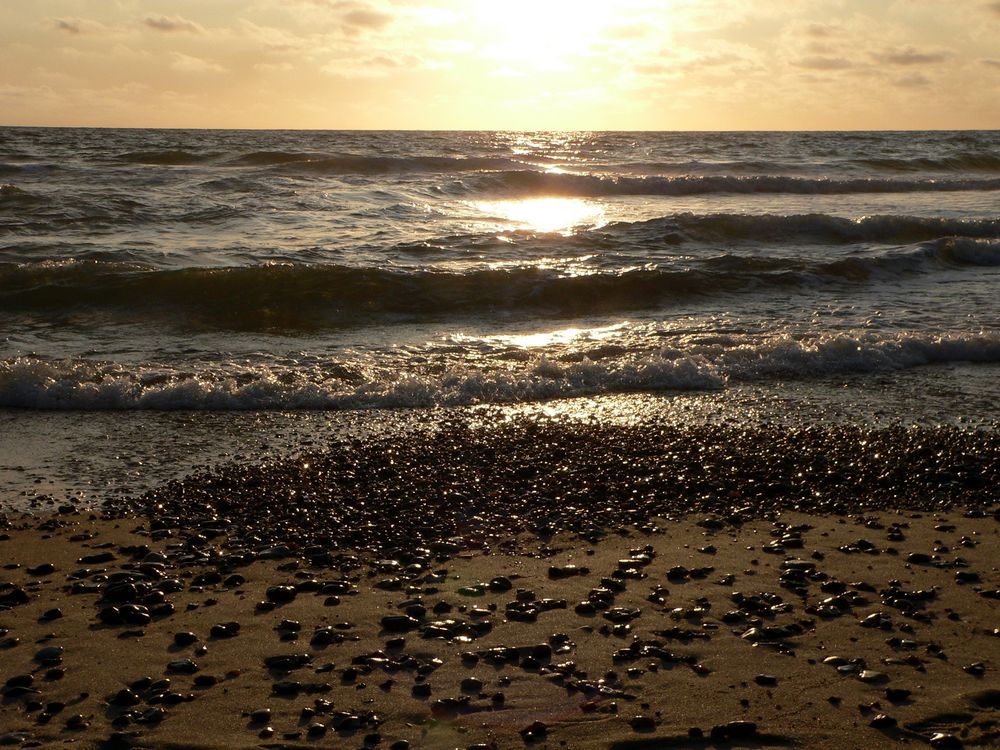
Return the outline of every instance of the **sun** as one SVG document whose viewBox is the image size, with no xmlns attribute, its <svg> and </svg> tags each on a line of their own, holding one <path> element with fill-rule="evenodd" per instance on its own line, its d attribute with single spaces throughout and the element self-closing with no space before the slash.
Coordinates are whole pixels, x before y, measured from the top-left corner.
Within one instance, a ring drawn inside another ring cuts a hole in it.
<svg viewBox="0 0 1000 750">
<path fill-rule="evenodd" d="M 481 54 L 509 72 L 516 73 L 572 71 L 580 60 L 590 55 L 616 17 L 614 4 L 606 1 L 582 0 L 474 0 L 470 4 L 470 22 L 476 26 L 482 39 Z"/>
</svg>

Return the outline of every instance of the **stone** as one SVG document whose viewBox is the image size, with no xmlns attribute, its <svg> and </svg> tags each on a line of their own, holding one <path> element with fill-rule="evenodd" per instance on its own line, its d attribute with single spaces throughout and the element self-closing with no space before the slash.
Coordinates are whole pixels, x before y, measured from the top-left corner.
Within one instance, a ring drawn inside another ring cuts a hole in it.
<svg viewBox="0 0 1000 750">
<path fill-rule="evenodd" d="M 629 724 L 635 732 L 652 732 L 656 730 L 656 722 L 652 717 L 642 715 L 631 718 L 628 722 Z"/>
<path fill-rule="evenodd" d="M 381 624 L 383 629 L 387 632 L 394 633 L 401 633 L 410 631 L 420 626 L 419 620 L 407 615 L 390 615 L 382 618 Z"/>
</svg>

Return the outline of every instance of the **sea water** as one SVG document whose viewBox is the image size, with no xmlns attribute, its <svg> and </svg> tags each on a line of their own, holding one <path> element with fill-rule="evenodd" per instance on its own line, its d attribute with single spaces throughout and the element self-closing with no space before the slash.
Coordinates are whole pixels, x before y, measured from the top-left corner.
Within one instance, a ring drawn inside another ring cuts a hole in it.
<svg viewBox="0 0 1000 750">
<path fill-rule="evenodd" d="M 688 133 L 324 132 L 2 128 L 0 137 L 0 484 L 23 491 L 44 475 L 63 472 L 63 483 L 103 484 L 164 469 L 181 470 L 198 456 L 252 451 L 385 421 L 427 422 L 427 415 L 497 406 L 506 415 L 557 412 L 611 420 L 656 414 L 702 419 L 780 418 L 990 424 L 1000 413 L 1000 132 Z"/>
</svg>

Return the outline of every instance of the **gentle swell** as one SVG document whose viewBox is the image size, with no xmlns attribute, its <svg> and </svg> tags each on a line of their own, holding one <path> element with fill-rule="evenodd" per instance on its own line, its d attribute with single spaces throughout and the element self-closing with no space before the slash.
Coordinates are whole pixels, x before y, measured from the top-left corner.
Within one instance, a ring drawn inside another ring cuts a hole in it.
<svg viewBox="0 0 1000 750">
<path fill-rule="evenodd" d="M 885 215 L 853 219 L 822 214 L 788 215 L 706 214 L 687 213 L 640 222 L 614 224 L 604 229 L 628 239 L 636 235 L 653 234 L 672 240 L 703 242 L 736 241 L 767 242 L 807 241 L 823 244 L 839 244 L 872 242 L 904 244 L 931 240 L 949 236 L 992 239 L 1000 239 L 1000 220 L 971 220 Z"/>
<path fill-rule="evenodd" d="M 258 166 L 271 165 L 279 167 L 285 171 L 321 174 L 350 174 L 373 175 L 413 172 L 451 173 L 509 169 L 521 166 L 516 162 L 502 158 L 478 157 L 459 158 L 431 156 L 417 157 L 376 157 L 346 154 L 342 155 L 322 155 L 305 158 L 291 158 L 286 154 L 248 155 L 254 161 L 248 162 Z M 248 163 L 237 159 L 237 163 Z"/>
<path fill-rule="evenodd" d="M 716 194 L 868 194 L 924 192 L 990 191 L 1000 190 L 1000 178 L 984 179 L 913 179 L 859 178 L 855 179 L 813 178 L 767 175 L 748 176 L 606 177 L 587 175 L 516 170 L 489 173 L 444 188 L 450 192 L 481 193 L 526 196 L 604 197 L 653 195 L 677 197 Z"/>
<path fill-rule="evenodd" d="M 20 208 L 46 204 L 48 201 L 42 197 L 33 194 L 10 184 L 2 184 L 0 187 L 0 212 L 9 210 L 12 211 Z"/>
<path fill-rule="evenodd" d="M 934 158 L 875 158 L 861 159 L 854 162 L 863 166 L 886 171 L 910 171 L 953 172 L 970 171 L 995 172 L 1000 171 L 1000 154 L 986 152 L 971 152 L 948 157 Z"/>
<path fill-rule="evenodd" d="M 86 310 L 169 319 L 192 327 L 249 330 L 284 329 L 318 330 L 327 327 L 360 325 L 379 317 L 400 316 L 410 319 L 461 314 L 532 314 L 581 315 L 660 307 L 681 300 L 744 291 L 806 288 L 833 282 L 866 282 L 953 267 L 1000 265 L 1000 243 L 964 238 L 944 238 L 905 249 L 873 255 L 844 255 L 822 263 L 777 257 L 716 254 L 687 267 L 646 267 L 633 270 L 570 275 L 546 268 L 481 269 L 463 273 L 390 270 L 329 265 L 272 265 L 208 269 L 152 270 L 128 264 L 89 261 L 0 265 L 0 310 L 55 314 Z"/>
<path fill-rule="evenodd" d="M 512 403 L 556 398 L 642 391 L 711 391 L 725 388 L 729 383 L 758 382 L 789 378 L 804 379 L 898 371 L 928 365 L 964 362 L 983 364 L 1000 363 L 1000 337 L 996 333 L 945 336 L 830 336 L 807 340 L 784 337 L 761 341 L 738 339 L 701 345 L 695 340 L 684 347 L 597 361 L 565 363 L 541 357 L 514 368 L 457 367 L 435 375 L 419 373 L 399 377 L 397 369 L 386 369 L 384 377 L 356 384 L 334 376 L 343 366 L 330 362 L 328 377 L 316 368 L 293 369 L 285 365 L 208 370 L 142 367 L 136 369 L 86 360 L 64 361 L 18 358 L 0 362 L 0 407 L 63 410 L 264 410 L 353 409 L 452 406 L 485 403 Z"/>
<path fill-rule="evenodd" d="M 123 153 L 116 157 L 118 161 L 126 163 L 151 165 L 178 166 L 201 164 L 215 159 L 219 154 L 203 154 L 178 150 L 165 150 L 163 151 L 143 151 Z"/>
</svg>

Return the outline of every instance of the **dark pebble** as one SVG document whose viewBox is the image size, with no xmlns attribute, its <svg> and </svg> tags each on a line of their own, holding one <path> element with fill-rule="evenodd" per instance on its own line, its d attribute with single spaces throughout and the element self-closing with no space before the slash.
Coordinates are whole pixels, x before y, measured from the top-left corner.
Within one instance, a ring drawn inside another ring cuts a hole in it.
<svg viewBox="0 0 1000 750">
<path fill-rule="evenodd" d="M 545 739 L 548 729 L 547 725 L 540 721 L 536 721 L 520 730 L 519 733 L 526 743 L 537 742 Z"/>
<path fill-rule="evenodd" d="M 291 586 L 271 586 L 266 591 L 266 596 L 267 600 L 276 604 L 284 604 L 290 602 L 296 598 L 297 590 Z"/>
<path fill-rule="evenodd" d="M 482 691 L 483 686 L 483 682 L 477 678 L 473 677 L 467 677 L 462 680 L 460 684 L 461 690 L 468 693 L 478 693 Z"/>
<path fill-rule="evenodd" d="M 383 617 L 381 623 L 384 630 L 391 633 L 396 633 L 407 632 L 416 628 L 420 625 L 419 621 L 413 617 L 405 615 L 391 615 Z"/>
<path fill-rule="evenodd" d="M 139 704 L 141 701 L 141 697 L 131 690 L 129 689 L 122 689 L 109 700 L 109 704 L 116 706 L 133 706 Z"/>
<path fill-rule="evenodd" d="M 962 750 L 964 746 L 963 742 L 955 735 L 944 733 L 936 733 L 931 738 L 929 742 L 930 746 L 936 750 Z"/>
<path fill-rule="evenodd" d="M 241 627 L 238 622 L 228 622 L 211 626 L 210 633 L 211 637 L 219 639 L 223 639 L 235 637 L 239 632 Z"/>
<path fill-rule="evenodd" d="M 199 639 L 197 635 L 191 632 L 177 632 L 173 638 L 174 642 L 177 646 L 184 647 L 191 645 L 197 642 Z"/>
<path fill-rule="evenodd" d="M 897 720 L 890 716 L 883 714 L 878 714 L 869 722 L 869 726 L 878 729 L 885 729 L 897 727 Z"/>
<path fill-rule="evenodd" d="M 652 732 L 656 730 L 656 722 L 652 717 L 646 716 L 636 716 L 629 720 L 629 724 L 635 732 Z"/>
<path fill-rule="evenodd" d="M 710 732 L 710 737 L 713 742 L 724 742 L 732 740 L 738 740 L 751 739 L 757 736 L 757 727 L 755 723 L 747 721 L 733 721 L 728 723 L 713 726 Z"/>
<path fill-rule="evenodd" d="M 182 659 L 169 662 L 167 666 L 167 671 L 170 672 L 184 674 L 193 674 L 200 669 L 196 663 L 190 659 Z"/>
<path fill-rule="evenodd" d="M 63 646 L 54 646 L 44 648 L 38 651 L 35 656 L 35 660 L 41 663 L 52 664 L 58 664 L 62 657 L 65 650 Z"/>
</svg>

